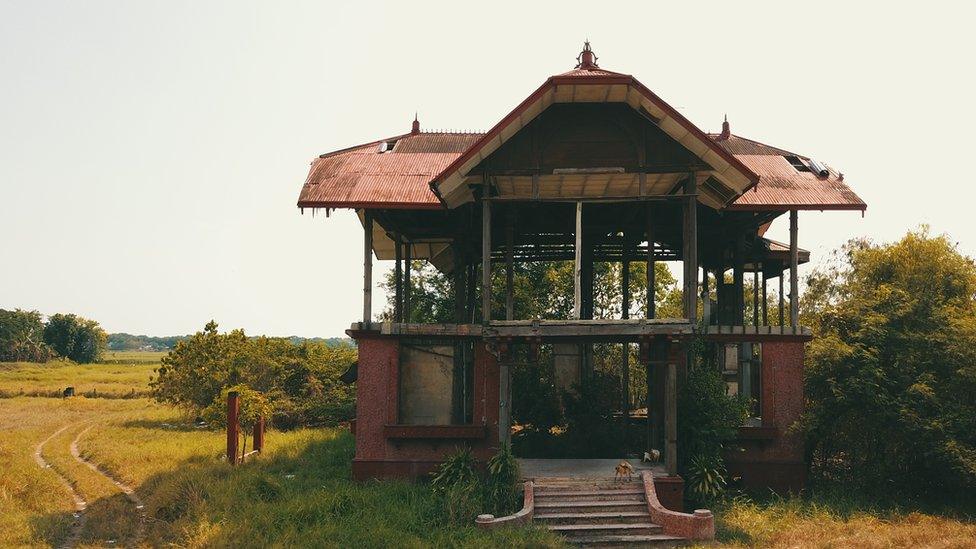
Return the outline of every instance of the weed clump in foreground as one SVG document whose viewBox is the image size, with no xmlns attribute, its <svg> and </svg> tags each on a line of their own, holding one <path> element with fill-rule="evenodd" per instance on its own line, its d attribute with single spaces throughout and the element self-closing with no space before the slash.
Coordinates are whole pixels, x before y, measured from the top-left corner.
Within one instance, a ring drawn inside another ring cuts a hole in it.
<svg viewBox="0 0 976 549">
<path fill-rule="evenodd" d="M 517 461 L 508 445 L 503 445 L 499 452 L 488 460 L 485 475 L 480 475 L 476 469 L 470 447 L 459 448 L 454 454 L 450 455 L 432 476 L 431 487 L 434 493 L 442 498 L 446 514 L 452 524 L 472 524 L 477 514 L 488 513 L 497 516 L 509 515 L 521 507 L 520 496 L 520 474 Z"/>
</svg>

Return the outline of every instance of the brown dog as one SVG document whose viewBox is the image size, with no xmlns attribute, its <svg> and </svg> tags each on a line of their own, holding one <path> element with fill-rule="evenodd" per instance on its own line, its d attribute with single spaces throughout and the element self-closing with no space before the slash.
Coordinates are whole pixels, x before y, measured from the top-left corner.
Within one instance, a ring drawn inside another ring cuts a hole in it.
<svg viewBox="0 0 976 549">
<path fill-rule="evenodd" d="M 626 475 L 627 479 L 630 480 L 634 472 L 634 468 L 629 462 L 625 461 L 621 461 L 615 468 L 615 481 L 616 481 Z"/>
</svg>

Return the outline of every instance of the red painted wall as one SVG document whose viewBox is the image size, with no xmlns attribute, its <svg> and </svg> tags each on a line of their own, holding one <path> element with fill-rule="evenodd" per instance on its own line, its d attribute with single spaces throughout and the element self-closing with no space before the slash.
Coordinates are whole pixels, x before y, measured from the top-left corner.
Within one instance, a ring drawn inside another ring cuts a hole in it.
<svg viewBox="0 0 976 549">
<path fill-rule="evenodd" d="M 803 371 L 804 341 L 778 341 L 762 343 L 762 403 L 762 429 L 744 429 L 736 448 L 731 449 L 727 456 L 727 464 L 730 472 L 735 476 L 740 476 L 744 485 L 750 488 L 771 488 L 782 493 L 800 490 L 804 485 L 806 470 L 804 459 L 804 445 L 802 435 L 788 432 L 790 428 L 800 417 L 803 411 Z"/>
<path fill-rule="evenodd" d="M 427 475 L 449 454 L 462 445 L 471 446 L 478 460 L 486 460 L 498 450 L 498 360 L 485 350 L 484 345 L 475 345 L 474 370 L 474 424 L 485 426 L 485 437 L 477 440 L 435 439 L 389 439 L 384 432 L 384 425 L 397 425 L 399 387 L 398 383 L 399 341 L 394 337 L 385 337 L 372 333 L 358 333 L 356 338 L 359 350 L 355 452 L 352 469 L 355 479 L 403 477 L 412 478 Z"/>
</svg>

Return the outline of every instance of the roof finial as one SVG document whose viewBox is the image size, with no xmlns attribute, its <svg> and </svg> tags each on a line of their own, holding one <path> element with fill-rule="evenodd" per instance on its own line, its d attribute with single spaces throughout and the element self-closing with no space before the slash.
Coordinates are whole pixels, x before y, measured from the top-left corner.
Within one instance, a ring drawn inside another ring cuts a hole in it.
<svg viewBox="0 0 976 549">
<path fill-rule="evenodd" d="M 597 58 L 591 48 L 589 41 L 585 40 L 583 49 L 577 58 L 578 63 L 575 68 L 582 69 L 599 68 L 596 62 L 598 58 Z"/>
<path fill-rule="evenodd" d="M 418 114 L 415 110 L 415 118 L 412 124 L 411 135 L 415 135 L 420 133 L 420 126 L 418 116 Z"/>
<path fill-rule="evenodd" d="M 731 136 L 730 129 L 730 124 L 729 124 L 727 115 L 726 113 L 722 126 L 722 131 L 720 135 L 720 139 L 727 140 Z"/>
</svg>

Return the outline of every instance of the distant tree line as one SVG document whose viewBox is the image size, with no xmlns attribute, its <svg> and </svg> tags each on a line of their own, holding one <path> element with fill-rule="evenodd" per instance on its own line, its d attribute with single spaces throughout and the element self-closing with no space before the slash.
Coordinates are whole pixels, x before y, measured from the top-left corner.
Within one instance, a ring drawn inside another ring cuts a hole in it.
<svg viewBox="0 0 976 549">
<path fill-rule="evenodd" d="M 168 351 L 175 348 L 176 344 L 192 336 L 187 335 L 171 336 L 158 336 L 136 335 L 125 333 L 113 333 L 108 335 L 108 350 L 115 351 L 137 351 L 141 350 L 152 351 Z M 333 346 L 345 343 L 353 344 L 353 340 L 349 338 L 305 338 L 297 336 L 290 336 L 285 338 L 297 345 L 307 341 L 323 343 Z"/>
<path fill-rule="evenodd" d="M 0 361 L 12 361 L 45 362 L 53 358 L 59 357 L 72 360 L 79 363 L 90 363 L 99 360 L 106 347 L 107 335 L 97 322 L 72 314 L 54 314 L 45 323 L 39 311 L 11 310 L 0 309 Z"/>
</svg>

